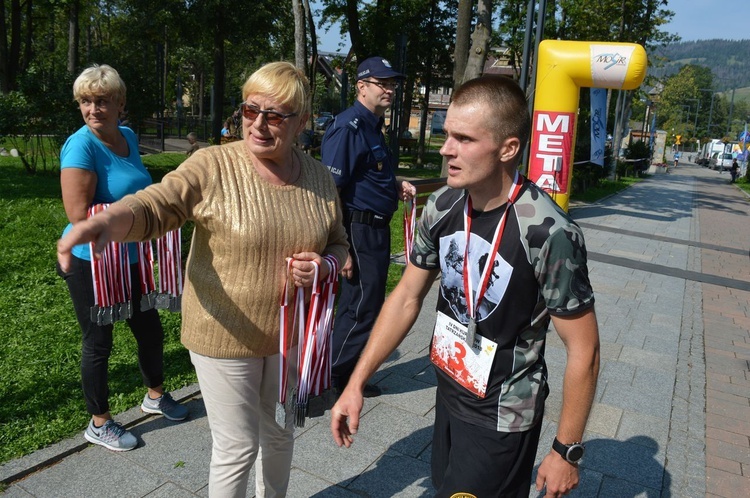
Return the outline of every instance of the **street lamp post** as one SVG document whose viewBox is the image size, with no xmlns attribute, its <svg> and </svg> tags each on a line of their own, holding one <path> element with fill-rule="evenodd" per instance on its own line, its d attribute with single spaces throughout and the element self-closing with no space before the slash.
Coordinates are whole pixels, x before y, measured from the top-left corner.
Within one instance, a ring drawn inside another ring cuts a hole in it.
<svg viewBox="0 0 750 498">
<path fill-rule="evenodd" d="M 696 136 L 698 135 L 697 126 L 697 122 L 700 109 L 700 100 L 698 100 L 694 124 L 694 136 Z"/>
<path fill-rule="evenodd" d="M 712 89 L 699 89 L 700 91 L 705 92 L 709 92 L 711 95 L 711 99 L 708 122 L 706 130 L 707 131 L 707 135 L 710 135 L 710 131 L 712 122 L 712 117 L 714 101 L 714 96 L 715 98 L 716 94 Z"/>
</svg>

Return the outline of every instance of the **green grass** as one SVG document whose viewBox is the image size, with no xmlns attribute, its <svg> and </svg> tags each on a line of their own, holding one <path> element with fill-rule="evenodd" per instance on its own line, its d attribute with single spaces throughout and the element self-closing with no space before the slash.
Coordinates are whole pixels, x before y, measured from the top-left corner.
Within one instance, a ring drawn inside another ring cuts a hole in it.
<svg viewBox="0 0 750 498">
<path fill-rule="evenodd" d="M 588 188 L 585 192 L 579 193 L 573 192 L 570 199 L 574 201 L 578 201 L 586 203 L 591 203 L 618 192 L 630 186 L 643 180 L 643 178 L 629 177 L 621 177 L 618 181 L 602 180 L 598 186 Z"/>
<path fill-rule="evenodd" d="M 52 173 L 26 175 L 18 159 L 0 156 L 0 343 L 4 344 L 0 351 L 0 427 L 0 463 L 23 455 L 81 432 L 88 420 L 80 385 L 80 332 L 65 285 L 55 272 L 56 253 L 55 244 L 67 222 L 63 209 L 58 176 Z M 110 362 L 111 412 L 117 413 L 138 405 L 145 391 L 138 371 L 135 341 L 126 325 L 118 323 L 115 329 L 115 346 Z M 180 315 L 162 311 L 165 334 L 165 388 L 172 390 L 196 381 L 187 351 L 179 343 Z"/>
<path fill-rule="evenodd" d="M 736 182 L 735 184 L 741 189 L 749 195 L 750 195 L 750 179 L 747 177 L 740 177 Z"/>
</svg>

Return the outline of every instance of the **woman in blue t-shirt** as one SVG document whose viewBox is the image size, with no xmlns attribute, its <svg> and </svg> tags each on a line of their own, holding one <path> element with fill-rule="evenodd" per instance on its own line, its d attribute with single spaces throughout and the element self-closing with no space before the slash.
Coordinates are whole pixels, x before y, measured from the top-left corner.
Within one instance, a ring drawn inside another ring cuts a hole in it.
<svg viewBox="0 0 750 498">
<path fill-rule="evenodd" d="M 64 233 L 69 231 L 73 224 L 86 219 L 89 206 L 114 202 L 149 185 L 152 181 L 140 158 L 137 138 L 130 128 L 119 126 L 118 122 L 126 101 L 126 87 L 116 70 L 107 65 L 95 65 L 84 70 L 75 81 L 73 87 L 74 98 L 78 103 L 85 125 L 68 138 L 61 151 L 61 182 L 63 203 L 69 222 Z M 87 440 L 116 451 L 131 450 L 138 444 L 135 436 L 113 420 L 109 410 L 108 397 L 108 362 L 113 344 L 112 325 L 99 325 L 91 319 L 91 308 L 95 305 L 89 245 L 80 245 L 73 250 L 74 262 L 67 273 L 57 270 L 66 281 L 82 333 L 82 349 L 81 370 L 84 396 L 91 419 L 84 435 Z M 187 409 L 173 400 L 163 389 L 163 329 L 156 310 L 140 311 L 141 294 L 137 247 L 129 244 L 133 315 L 127 322 L 138 344 L 138 360 L 143 380 L 148 389 L 141 406 L 145 412 L 162 414 L 172 420 L 183 420 L 188 414 Z"/>
</svg>

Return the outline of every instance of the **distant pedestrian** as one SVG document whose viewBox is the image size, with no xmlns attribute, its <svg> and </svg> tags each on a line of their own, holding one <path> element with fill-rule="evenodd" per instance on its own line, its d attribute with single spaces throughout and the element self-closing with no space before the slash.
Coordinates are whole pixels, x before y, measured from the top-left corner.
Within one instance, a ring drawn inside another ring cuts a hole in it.
<svg viewBox="0 0 750 498">
<path fill-rule="evenodd" d="M 189 157 L 200 148 L 197 142 L 197 134 L 194 132 L 189 132 L 186 138 L 191 146 L 189 150 L 186 152 L 187 156 L 188 157 Z"/>
<path fill-rule="evenodd" d="M 735 158 L 730 168 L 731 179 L 730 183 L 735 183 L 736 180 L 739 175 L 739 165 L 737 159 Z"/>
</svg>

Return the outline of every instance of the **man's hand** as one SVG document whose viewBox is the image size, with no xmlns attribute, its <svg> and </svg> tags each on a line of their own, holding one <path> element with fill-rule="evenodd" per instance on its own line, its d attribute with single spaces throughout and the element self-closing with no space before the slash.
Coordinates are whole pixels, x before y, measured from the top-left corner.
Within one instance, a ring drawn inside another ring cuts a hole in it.
<svg viewBox="0 0 750 498">
<path fill-rule="evenodd" d="M 353 272 L 353 263 L 351 253 L 347 253 L 347 258 L 345 263 L 339 272 L 342 277 L 348 279 L 352 278 Z"/>
<path fill-rule="evenodd" d="M 330 427 L 334 440 L 339 447 L 344 446 L 348 448 L 353 444 L 353 435 L 357 432 L 359 424 L 359 419 L 363 405 L 363 398 L 362 391 L 350 386 L 348 386 L 331 410 L 331 423 Z"/>
<path fill-rule="evenodd" d="M 551 451 L 544 459 L 539 467 L 536 482 L 536 490 L 541 491 L 546 486 L 546 491 L 545 498 L 557 498 L 569 494 L 573 489 L 577 487 L 579 480 L 579 471 L 577 466 L 565 461 L 557 452 Z"/>
<path fill-rule="evenodd" d="M 406 201 L 413 199 L 416 195 L 416 187 L 409 182 L 405 180 L 401 182 L 401 186 L 400 199 Z"/>
</svg>

